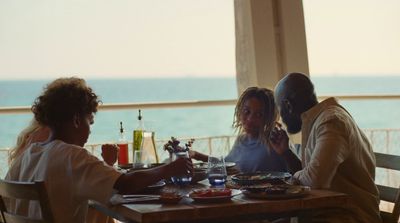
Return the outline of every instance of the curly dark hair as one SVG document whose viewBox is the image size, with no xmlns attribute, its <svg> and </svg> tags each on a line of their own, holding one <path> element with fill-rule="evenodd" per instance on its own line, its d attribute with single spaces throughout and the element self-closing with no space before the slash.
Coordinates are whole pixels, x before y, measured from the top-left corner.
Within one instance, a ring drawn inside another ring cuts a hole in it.
<svg viewBox="0 0 400 223">
<path fill-rule="evenodd" d="M 250 98 L 255 98 L 259 100 L 264 104 L 263 119 L 263 123 L 262 128 L 260 128 L 258 137 L 259 141 L 265 144 L 269 144 L 269 137 L 271 132 L 275 126 L 278 117 L 278 113 L 275 105 L 273 91 L 265 88 L 253 87 L 249 87 L 243 92 L 239 98 L 235 108 L 234 119 L 232 126 L 240 133 L 238 134 L 243 134 L 243 124 L 240 118 L 243 107 L 245 102 Z"/>
<path fill-rule="evenodd" d="M 51 127 L 56 127 L 65 122 L 73 119 L 76 114 L 80 117 L 89 114 L 96 113 L 98 104 L 102 102 L 98 98 L 98 97 L 86 83 L 84 79 L 73 77 L 68 78 L 59 78 L 50 83 L 45 87 L 43 92 L 39 97 L 35 99 L 34 103 L 31 109 L 34 114 L 35 119 L 41 124 Z"/>
</svg>

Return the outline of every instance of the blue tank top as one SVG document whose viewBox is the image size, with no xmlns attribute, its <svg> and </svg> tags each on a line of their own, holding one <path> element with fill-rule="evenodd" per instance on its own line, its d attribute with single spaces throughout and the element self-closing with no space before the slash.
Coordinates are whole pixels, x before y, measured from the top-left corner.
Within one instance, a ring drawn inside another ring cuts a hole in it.
<svg viewBox="0 0 400 223">
<path fill-rule="evenodd" d="M 268 146 L 260 142 L 256 139 L 253 139 L 249 137 L 243 136 L 237 138 L 233 146 L 231 151 L 225 159 L 226 162 L 235 162 L 238 170 L 243 173 L 251 173 L 259 171 L 274 171 L 287 172 L 287 166 L 285 160 L 280 156 L 272 149 L 269 149 Z"/>
</svg>

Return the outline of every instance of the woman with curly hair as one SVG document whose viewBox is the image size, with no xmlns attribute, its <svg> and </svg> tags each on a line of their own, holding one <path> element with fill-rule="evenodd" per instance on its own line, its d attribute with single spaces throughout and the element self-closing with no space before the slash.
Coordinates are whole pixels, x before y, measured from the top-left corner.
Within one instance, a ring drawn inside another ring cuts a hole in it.
<svg viewBox="0 0 400 223">
<path fill-rule="evenodd" d="M 41 125 L 50 127 L 50 135 L 48 140 L 44 142 L 33 143 L 19 156 L 13 162 L 7 174 L 6 179 L 16 181 L 44 181 L 53 213 L 56 222 L 85 222 L 85 218 L 88 208 L 88 200 L 94 200 L 104 204 L 108 203 L 112 195 L 116 192 L 122 194 L 133 193 L 141 190 L 148 186 L 157 182 L 162 179 L 192 171 L 193 169 L 190 159 L 178 159 L 170 164 L 151 169 L 124 174 L 117 171 L 92 155 L 83 147 L 87 140 L 90 133 L 90 126 L 94 121 L 93 119 L 100 101 L 96 95 L 83 79 L 73 77 L 71 78 L 60 78 L 47 85 L 43 93 L 36 99 L 32 108 L 36 121 Z M 40 217 L 40 209 L 37 203 L 15 200 L 9 200 L 7 206 L 12 211 L 34 217 Z"/>
<path fill-rule="evenodd" d="M 277 111 L 274 102 L 273 92 L 269 89 L 256 87 L 248 87 L 241 95 L 236 105 L 234 117 L 233 126 L 238 132 L 238 136 L 229 154 L 226 156 L 225 161 L 231 162 L 235 162 L 238 170 L 244 173 L 249 173 L 259 171 L 287 171 L 287 167 L 283 158 L 278 155 L 274 150 L 269 149 L 269 137 L 272 130 L 275 127 L 277 119 Z M 208 156 L 191 150 L 190 154 L 192 158 L 207 162 Z"/>
</svg>

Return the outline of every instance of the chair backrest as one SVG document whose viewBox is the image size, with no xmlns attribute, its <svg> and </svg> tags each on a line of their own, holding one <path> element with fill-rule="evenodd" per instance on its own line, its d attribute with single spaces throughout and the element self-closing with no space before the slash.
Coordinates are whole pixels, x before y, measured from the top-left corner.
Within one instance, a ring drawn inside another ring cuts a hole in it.
<svg viewBox="0 0 400 223">
<path fill-rule="evenodd" d="M 19 182 L 3 180 L 0 179 L 0 207 L 2 218 L 5 223 L 38 223 L 42 222 L 45 223 L 54 222 L 53 215 L 50 206 L 46 191 L 44 182 Z M 29 200 L 38 201 L 41 209 L 42 219 L 31 219 L 27 216 L 22 216 L 15 213 L 9 212 L 5 204 L 4 198 L 10 199 L 14 199 Z"/>
<path fill-rule="evenodd" d="M 380 212 L 384 223 L 396 223 L 399 221 L 400 209 L 400 185 L 396 188 L 391 187 L 382 185 L 377 185 L 378 189 L 380 193 L 380 199 L 389 202 L 394 203 L 394 207 L 392 213 L 380 210 Z M 376 161 L 376 167 L 383 168 L 400 171 L 400 156 L 386 154 L 380 153 L 375 153 Z"/>
</svg>

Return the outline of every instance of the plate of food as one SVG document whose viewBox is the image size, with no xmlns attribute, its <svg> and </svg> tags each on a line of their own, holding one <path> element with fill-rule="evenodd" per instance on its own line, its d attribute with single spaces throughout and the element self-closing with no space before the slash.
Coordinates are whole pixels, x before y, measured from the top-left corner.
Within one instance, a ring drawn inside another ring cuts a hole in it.
<svg viewBox="0 0 400 223">
<path fill-rule="evenodd" d="M 232 197 L 241 194 L 240 190 L 221 188 L 209 188 L 207 189 L 196 189 L 189 193 L 189 197 L 193 199 L 194 201 L 199 202 L 223 202 L 230 201 Z"/>
<path fill-rule="evenodd" d="M 291 178 L 291 174 L 286 172 L 279 172 L 272 171 L 268 172 L 264 172 L 248 173 L 237 174 L 232 176 L 232 181 L 240 185 L 249 185 L 265 183 L 278 184 L 285 184 L 285 181 Z"/>
<path fill-rule="evenodd" d="M 310 190 L 310 187 L 306 186 L 294 185 L 269 185 L 271 186 L 260 187 L 256 186 L 246 187 L 242 188 L 242 193 L 246 196 L 251 198 L 264 199 L 287 199 L 300 197 L 304 196 L 308 194 Z"/>
</svg>

